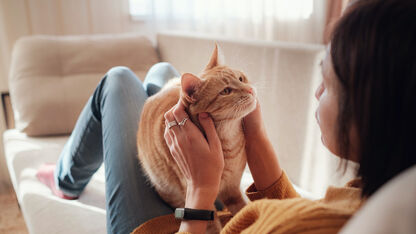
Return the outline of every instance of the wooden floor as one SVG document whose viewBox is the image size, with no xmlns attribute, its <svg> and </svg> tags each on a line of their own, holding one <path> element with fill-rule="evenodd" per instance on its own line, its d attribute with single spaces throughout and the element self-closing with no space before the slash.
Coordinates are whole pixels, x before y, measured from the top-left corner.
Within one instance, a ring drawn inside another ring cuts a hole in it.
<svg viewBox="0 0 416 234">
<path fill-rule="evenodd" d="M 0 194 L 0 234 L 29 234 L 27 229 L 16 199 L 14 192 L 15 191 L 10 190 L 6 191 L 2 191 Z"/>
</svg>

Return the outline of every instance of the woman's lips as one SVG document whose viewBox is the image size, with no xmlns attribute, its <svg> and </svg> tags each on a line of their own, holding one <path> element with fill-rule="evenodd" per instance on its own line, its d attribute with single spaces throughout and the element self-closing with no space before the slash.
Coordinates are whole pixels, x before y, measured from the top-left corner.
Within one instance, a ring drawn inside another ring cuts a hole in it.
<svg viewBox="0 0 416 234">
<path fill-rule="evenodd" d="M 315 117 L 317 121 L 318 125 L 320 121 L 319 120 L 318 110 L 316 110 L 315 113 Z"/>
</svg>

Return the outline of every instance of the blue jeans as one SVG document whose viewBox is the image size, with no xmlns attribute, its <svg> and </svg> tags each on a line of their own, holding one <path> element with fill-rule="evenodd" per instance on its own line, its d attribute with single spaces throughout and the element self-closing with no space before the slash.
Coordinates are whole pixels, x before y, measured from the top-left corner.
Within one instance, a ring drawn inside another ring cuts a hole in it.
<svg viewBox="0 0 416 234">
<path fill-rule="evenodd" d="M 150 69 L 143 84 L 127 67 L 117 67 L 110 69 L 98 85 L 82 111 L 73 131 L 60 156 L 55 172 L 55 181 L 60 190 L 68 195 L 79 196 L 94 174 L 104 161 L 105 170 L 107 233 L 129 233 L 141 224 L 154 217 L 173 213 L 173 208 L 163 201 L 146 180 L 137 157 L 137 143 L 136 136 L 141 113 L 144 103 L 148 97 L 160 90 L 163 85 L 171 78 L 181 76 L 169 63 L 158 63 Z"/>
</svg>

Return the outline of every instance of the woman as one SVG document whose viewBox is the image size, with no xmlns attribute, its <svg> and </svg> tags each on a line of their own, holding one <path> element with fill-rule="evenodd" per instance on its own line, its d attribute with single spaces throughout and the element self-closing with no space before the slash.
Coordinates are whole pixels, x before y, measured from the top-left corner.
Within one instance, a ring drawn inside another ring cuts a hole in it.
<svg viewBox="0 0 416 234">
<path fill-rule="evenodd" d="M 359 163 L 358 180 L 352 181 L 344 188 L 329 188 L 324 199 L 315 202 L 298 197 L 281 167 L 266 134 L 261 116 L 260 106 L 244 119 L 248 164 L 255 182 L 246 191 L 250 199 L 271 198 L 250 203 L 226 224 L 223 233 L 235 233 L 243 231 L 250 233 L 336 233 L 366 199 L 376 192 L 381 186 L 401 172 L 415 164 L 413 135 L 416 130 L 416 2 L 408 0 L 363 0 L 352 3 L 334 29 L 332 40 L 322 65 L 323 80 L 316 92 L 316 97 L 319 102 L 316 117 L 322 133 L 322 143 L 333 153 L 341 158 Z M 70 138 L 62 153 L 57 167 L 49 166 L 40 169 L 38 177 L 53 189 L 55 194 L 65 198 L 77 198 L 104 158 L 106 169 L 107 228 L 109 233 L 126 233 L 141 225 L 135 232 L 151 232 L 161 225 L 176 227 L 172 221 L 172 208 L 166 205 L 145 182 L 135 156 L 135 138 L 138 115 L 147 96 L 155 92 L 171 77 L 177 74 L 168 64 L 160 64 L 151 69 L 143 85 L 127 69 L 112 69 L 99 85 L 84 109 Z M 223 166 L 221 146 L 209 115 L 205 113 L 199 116 L 201 124 L 206 132 L 207 140 L 189 120 L 183 125 L 165 129 L 165 139 L 188 182 L 186 207 L 196 209 L 212 209 L 217 193 Z M 207 221 L 195 220 L 183 220 L 180 225 L 180 233 L 205 233 Z M 184 107 L 179 103 L 165 114 L 166 121 L 180 121 L 187 117 Z M 187 140 L 191 140 L 193 144 L 187 144 Z M 192 157 L 197 152 L 200 157 Z"/>
</svg>

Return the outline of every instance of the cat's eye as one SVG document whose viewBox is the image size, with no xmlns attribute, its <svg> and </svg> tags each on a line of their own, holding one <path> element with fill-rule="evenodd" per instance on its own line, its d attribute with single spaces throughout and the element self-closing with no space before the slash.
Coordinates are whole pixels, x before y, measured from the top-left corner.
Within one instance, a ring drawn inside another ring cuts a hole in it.
<svg viewBox="0 0 416 234">
<path fill-rule="evenodd" d="M 222 95 L 227 95 L 231 93 L 232 89 L 230 88 L 226 88 L 219 93 Z"/>
<path fill-rule="evenodd" d="M 243 81 L 243 77 L 240 76 L 239 79 L 242 83 Z"/>
</svg>

